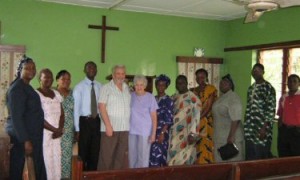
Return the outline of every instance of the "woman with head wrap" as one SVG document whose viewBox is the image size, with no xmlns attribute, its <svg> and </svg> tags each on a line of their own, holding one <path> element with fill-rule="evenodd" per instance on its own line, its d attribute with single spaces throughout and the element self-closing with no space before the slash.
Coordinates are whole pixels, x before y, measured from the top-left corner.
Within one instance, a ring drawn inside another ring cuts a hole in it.
<svg viewBox="0 0 300 180">
<path fill-rule="evenodd" d="M 241 121 L 242 117 L 242 105 L 240 97 L 234 91 L 234 84 L 230 75 L 228 74 L 222 78 L 219 87 L 222 94 L 214 103 L 212 107 L 212 110 L 214 122 L 214 156 L 216 162 L 225 162 L 223 161 L 217 149 L 226 144 L 235 144 L 239 150 L 239 153 L 234 157 L 225 161 L 239 161 L 244 160 L 244 138 L 242 125 Z"/>
<path fill-rule="evenodd" d="M 159 108 L 157 111 L 157 123 L 156 138 L 154 143 L 152 144 L 150 152 L 150 156 L 149 167 L 157 167 L 166 166 L 167 157 L 167 153 L 169 137 L 169 129 L 170 127 L 173 123 L 173 102 L 171 98 L 165 93 L 165 91 L 168 87 L 170 85 L 170 81 L 169 77 L 163 74 L 161 74 L 156 78 L 155 83 L 156 88 L 157 92 L 157 96 L 155 96 L 155 98 L 158 104 Z"/>
</svg>

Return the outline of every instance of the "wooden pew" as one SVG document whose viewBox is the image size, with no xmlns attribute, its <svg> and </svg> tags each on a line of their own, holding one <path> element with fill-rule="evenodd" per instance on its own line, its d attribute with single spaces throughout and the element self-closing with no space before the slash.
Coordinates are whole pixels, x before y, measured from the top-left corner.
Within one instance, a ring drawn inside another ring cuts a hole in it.
<svg viewBox="0 0 300 180">
<path fill-rule="evenodd" d="M 289 157 L 287 158 L 276 158 L 264 160 L 248 161 L 244 161 L 236 163 L 235 170 L 235 180 L 259 179 L 281 179 L 296 178 L 300 179 L 300 157 Z"/>
<path fill-rule="evenodd" d="M 83 165 L 83 164 L 79 156 L 75 155 L 77 156 L 72 156 L 72 170 L 71 174 L 72 180 L 78 180 L 82 179 Z"/>
<path fill-rule="evenodd" d="M 82 163 L 78 158 L 74 158 L 77 160 L 76 164 L 81 164 L 73 167 L 78 169 L 72 169 L 72 175 L 72 179 L 77 180 L 85 179 L 92 180 L 116 180 L 120 179 L 129 180 L 141 179 L 146 180 L 156 179 L 161 180 L 167 179 L 174 180 L 194 180 L 216 180 L 214 179 L 223 180 L 236 180 L 259 179 L 273 179 L 280 180 L 278 179 L 293 180 L 300 179 L 300 157 L 292 157 L 288 158 L 281 158 L 262 160 L 225 163 L 202 165 L 182 166 L 178 166 L 158 168 L 146 168 L 132 169 L 108 171 L 103 172 L 99 171 L 87 172 L 82 172 Z"/>
<path fill-rule="evenodd" d="M 200 179 L 206 180 L 225 179 L 223 180 L 232 179 L 232 164 L 213 164 L 211 165 L 207 165 L 179 166 L 175 167 L 153 168 L 143 168 L 123 170 L 119 170 L 103 172 L 97 171 L 99 172 L 83 172 L 83 178 L 91 180 L 97 179 L 98 180 L 114 180 L 118 179 L 123 180 L 162 180 L 166 179 L 175 180 L 195 179 L 199 180 Z"/>
<path fill-rule="evenodd" d="M 9 136 L 5 134 L 1 134 L 0 132 L 0 178 L 1 180 L 6 179 L 8 179 L 9 173 L 9 158 L 10 140 Z"/>
<path fill-rule="evenodd" d="M 82 170 L 82 162 L 77 157 L 73 157 L 72 168 L 72 179 L 75 180 L 87 179 L 90 180 L 122 180 L 150 180 L 154 179 L 161 180 L 168 179 L 177 180 L 193 179 L 197 180 L 201 179 L 206 180 L 213 180 L 218 179 L 223 180 L 232 179 L 233 174 L 232 173 L 233 165 L 228 163 L 226 164 L 195 165 L 189 166 L 178 166 L 158 168 L 142 168 L 134 169 L 116 170 L 101 172 L 103 171 L 84 172 L 80 173 Z"/>
</svg>

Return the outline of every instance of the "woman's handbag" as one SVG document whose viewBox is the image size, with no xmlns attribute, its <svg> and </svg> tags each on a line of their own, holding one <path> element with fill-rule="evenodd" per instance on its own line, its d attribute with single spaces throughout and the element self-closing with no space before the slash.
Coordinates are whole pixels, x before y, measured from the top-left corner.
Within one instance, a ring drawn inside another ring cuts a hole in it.
<svg viewBox="0 0 300 180">
<path fill-rule="evenodd" d="M 23 180 L 36 180 L 35 173 L 34 164 L 33 160 L 31 156 L 25 156 L 25 160 L 23 172 Z"/>
<path fill-rule="evenodd" d="M 218 152 L 219 152 L 222 159 L 223 160 L 227 160 L 232 158 L 236 156 L 239 152 L 239 151 L 235 144 L 233 143 L 229 143 L 225 144 L 226 145 L 220 147 L 218 150 Z"/>
</svg>

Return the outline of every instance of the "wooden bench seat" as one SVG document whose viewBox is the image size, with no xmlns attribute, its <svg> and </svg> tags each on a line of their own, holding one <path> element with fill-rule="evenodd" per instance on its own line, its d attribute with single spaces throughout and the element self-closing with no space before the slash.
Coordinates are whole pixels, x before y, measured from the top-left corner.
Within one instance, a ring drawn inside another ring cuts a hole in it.
<svg viewBox="0 0 300 180">
<path fill-rule="evenodd" d="M 299 176 L 300 170 L 300 157 L 290 157 L 286 158 L 275 158 L 266 160 L 248 161 L 238 162 L 236 166 L 236 178 L 239 179 L 245 180 L 249 179 L 270 178 L 276 176 L 280 177 L 281 176 L 289 175 L 294 174 L 298 174 Z"/>
<path fill-rule="evenodd" d="M 114 180 L 118 179 L 127 180 L 154 180 L 152 179 L 160 180 L 169 179 L 174 180 L 197 179 L 210 180 L 221 179 L 219 180 L 225 179 L 223 180 L 231 179 L 232 164 L 214 164 L 212 165 L 201 165 L 187 166 L 168 167 L 158 168 L 143 168 L 123 170 L 118 170 L 102 172 L 101 171 L 89 172 L 83 172 L 82 176 L 84 180 L 85 179 L 94 180 L 94 179 L 101 180 Z M 217 174 L 213 169 L 218 169 Z"/>
<path fill-rule="evenodd" d="M 82 169 L 72 169 L 74 175 L 72 179 L 77 180 L 85 179 L 92 180 L 136 180 L 150 180 L 154 179 L 159 180 L 163 180 L 167 179 L 174 180 L 239 180 L 261 179 L 268 180 L 274 179 L 275 180 L 284 179 L 293 180 L 300 179 L 300 157 L 292 157 L 288 158 L 277 158 L 264 160 L 224 163 L 203 165 L 181 166 L 177 166 L 157 168 L 148 168 L 128 169 L 122 170 L 104 171 L 82 172 Z M 82 168 L 82 163 L 78 157 L 72 159 L 77 162 L 73 162 L 73 167 L 78 168 L 76 167 Z"/>
</svg>

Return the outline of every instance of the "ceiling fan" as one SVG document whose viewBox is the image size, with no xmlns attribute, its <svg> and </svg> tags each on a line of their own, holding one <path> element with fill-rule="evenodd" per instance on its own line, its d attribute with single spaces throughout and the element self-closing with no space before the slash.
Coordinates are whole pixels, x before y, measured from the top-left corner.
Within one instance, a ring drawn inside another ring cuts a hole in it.
<svg viewBox="0 0 300 180">
<path fill-rule="evenodd" d="M 300 5 L 300 0 L 231 0 L 231 2 L 232 2 L 239 5 L 244 5 L 245 9 L 247 10 L 247 14 L 245 18 L 244 23 L 256 22 L 263 14 L 265 12 L 275 10 L 282 8 Z"/>
</svg>

